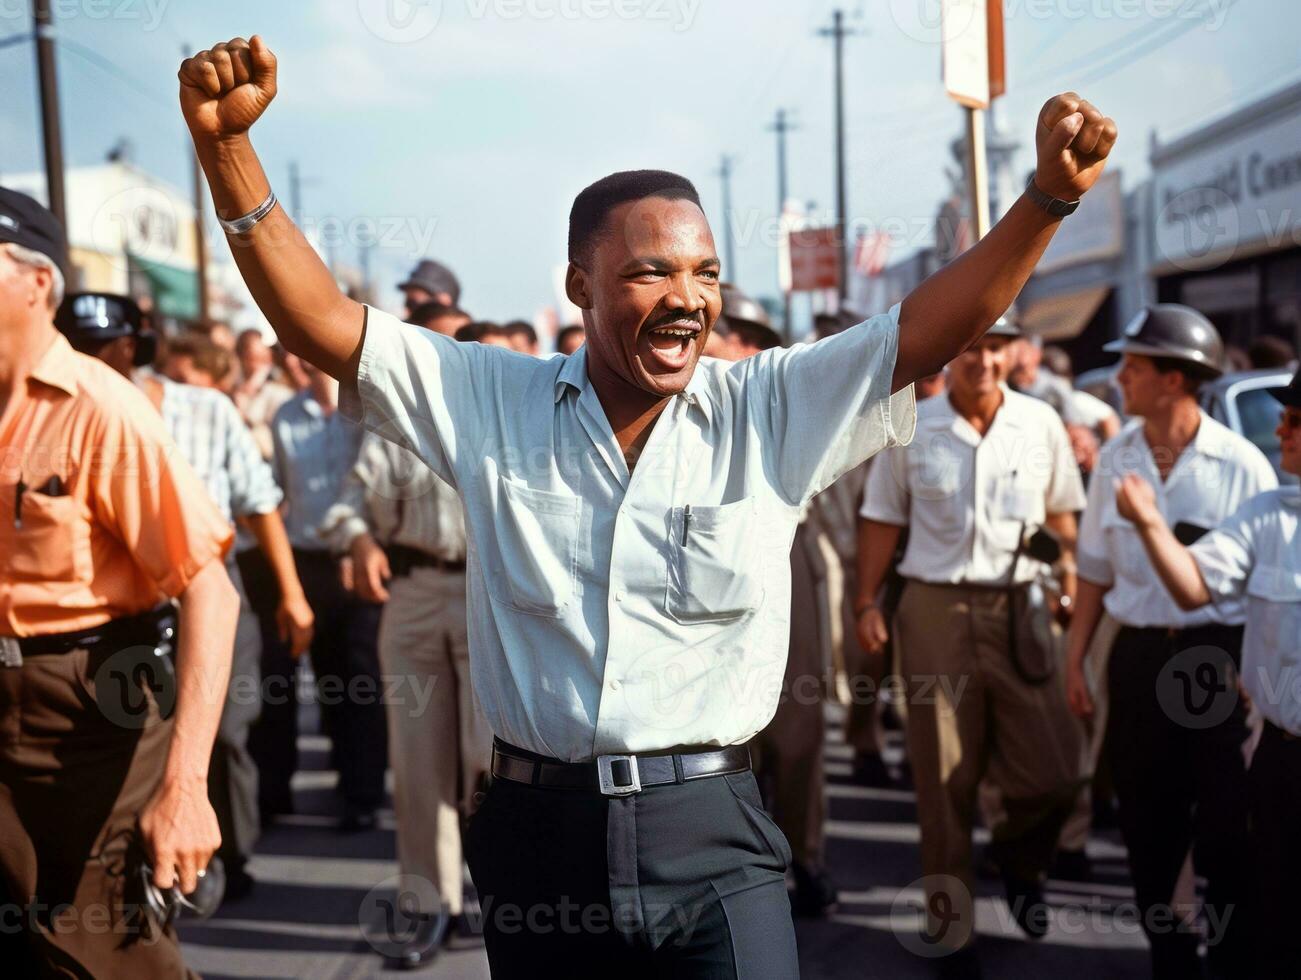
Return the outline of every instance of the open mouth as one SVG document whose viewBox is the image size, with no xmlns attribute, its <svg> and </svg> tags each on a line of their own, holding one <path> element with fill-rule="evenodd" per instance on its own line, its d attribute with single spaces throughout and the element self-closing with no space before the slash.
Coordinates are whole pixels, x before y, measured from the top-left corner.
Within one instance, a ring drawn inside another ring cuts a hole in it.
<svg viewBox="0 0 1301 980">
<path fill-rule="evenodd" d="M 660 325 L 644 332 L 639 340 L 639 351 L 651 370 L 680 371 L 690 363 L 701 329 L 697 322 L 685 319 Z"/>
</svg>

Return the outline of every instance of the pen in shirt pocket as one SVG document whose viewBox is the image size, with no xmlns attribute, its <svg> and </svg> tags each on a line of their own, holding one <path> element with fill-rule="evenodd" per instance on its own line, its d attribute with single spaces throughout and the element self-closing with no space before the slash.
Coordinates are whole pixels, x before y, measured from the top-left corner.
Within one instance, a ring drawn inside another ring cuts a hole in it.
<svg viewBox="0 0 1301 980">
<path fill-rule="evenodd" d="M 22 508 L 23 498 L 28 488 L 20 475 L 15 488 L 14 525 L 15 529 L 21 529 L 22 525 Z"/>
<path fill-rule="evenodd" d="M 684 506 L 683 519 L 682 544 L 686 546 L 692 515 L 691 505 Z"/>
</svg>

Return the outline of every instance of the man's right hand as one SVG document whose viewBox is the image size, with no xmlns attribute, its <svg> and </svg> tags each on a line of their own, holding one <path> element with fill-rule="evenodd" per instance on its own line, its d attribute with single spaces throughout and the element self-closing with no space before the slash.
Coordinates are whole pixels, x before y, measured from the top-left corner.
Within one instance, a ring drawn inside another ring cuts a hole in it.
<svg viewBox="0 0 1301 980">
<path fill-rule="evenodd" d="M 877 606 L 867 606 L 859 616 L 857 625 L 859 642 L 865 652 L 872 655 L 878 655 L 883 652 L 889 638 L 888 629 L 883 614 Z"/>
<path fill-rule="evenodd" d="M 1067 699 L 1070 710 L 1079 718 L 1086 721 L 1092 718 L 1094 711 L 1094 703 L 1084 668 L 1084 657 L 1072 654 L 1068 657 L 1066 682 L 1067 686 Z"/>
<path fill-rule="evenodd" d="M 362 533 L 354 539 L 350 548 L 350 554 L 353 561 L 353 579 L 356 595 L 363 600 L 374 603 L 388 602 L 389 594 L 385 584 L 392 576 L 387 555 L 370 534 Z"/>
<path fill-rule="evenodd" d="M 181 106 L 188 126 L 195 139 L 205 138 L 217 141 L 244 134 L 263 113 L 277 93 L 277 59 L 259 36 L 254 35 L 250 42 L 238 37 L 198 53 L 182 63 L 179 73 Z"/>
</svg>

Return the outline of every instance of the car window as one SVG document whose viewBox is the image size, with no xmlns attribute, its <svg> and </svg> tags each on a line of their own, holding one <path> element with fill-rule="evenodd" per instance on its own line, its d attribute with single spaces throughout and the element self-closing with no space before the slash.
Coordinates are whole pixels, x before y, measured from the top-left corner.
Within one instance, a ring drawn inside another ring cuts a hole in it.
<svg viewBox="0 0 1301 980">
<path fill-rule="evenodd" d="M 1265 387 L 1241 389 L 1237 392 L 1235 400 L 1241 426 L 1241 434 L 1263 451 L 1276 467 L 1280 456 L 1279 442 L 1275 432 L 1279 422 L 1281 407 Z"/>
</svg>

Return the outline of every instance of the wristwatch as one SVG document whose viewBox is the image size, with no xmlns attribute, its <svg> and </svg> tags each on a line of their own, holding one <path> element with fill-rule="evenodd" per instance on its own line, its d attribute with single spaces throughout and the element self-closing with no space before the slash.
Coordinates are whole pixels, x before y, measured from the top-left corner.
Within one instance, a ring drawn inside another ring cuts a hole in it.
<svg viewBox="0 0 1301 980">
<path fill-rule="evenodd" d="M 1077 210 L 1080 204 L 1079 200 L 1069 202 L 1054 198 L 1042 191 L 1035 182 L 1035 176 L 1032 174 L 1026 186 L 1026 193 L 1035 204 L 1054 217 L 1063 218 L 1071 215 Z"/>
</svg>

